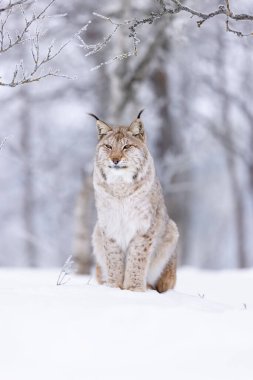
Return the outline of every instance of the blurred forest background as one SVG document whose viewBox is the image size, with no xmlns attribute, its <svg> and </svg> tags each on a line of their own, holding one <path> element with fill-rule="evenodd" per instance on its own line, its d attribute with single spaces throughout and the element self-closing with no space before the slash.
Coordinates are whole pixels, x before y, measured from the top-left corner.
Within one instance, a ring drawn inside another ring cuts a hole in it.
<svg viewBox="0 0 253 380">
<path fill-rule="evenodd" d="M 157 171 L 162 183 L 170 215 L 178 224 L 180 231 L 180 264 L 215 269 L 253 266 L 253 112 L 252 103 L 253 81 L 253 36 L 239 38 L 236 34 L 226 32 L 224 15 L 207 20 L 199 29 L 196 25 L 197 19 L 186 13 L 162 17 L 151 25 L 147 23 L 138 29 L 138 55 L 104 65 L 96 70 L 90 70 L 120 53 L 131 51 L 131 43 L 126 28 L 119 29 L 104 48 L 88 57 L 75 34 L 92 20 L 87 29 L 80 34 L 87 43 L 92 44 L 102 41 L 114 28 L 110 21 L 94 16 L 94 12 L 119 20 L 142 18 L 160 7 L 160 1 L 128 0 L 121 1 L 59 0 L 51 5 L 46 14 L 57 17 L 45 17 L 39 26 L 41 55 L 55 39 L 54 50 L 70 40 L 69 44 L 48 64 L 73 79 L 51 76 L 41 81 L 14 87 L 0 86 L 1 115 L 0 120 L 0 266 L 27 266 L 38 267 L 61 266 L 72 252 L 85 264 L 90 258 L 90 233 L 95 215 L 90 178 L 96 141 L 95 121 L 86 115 L 90 111 L 110 123 L 130 124 L 141 108 L 146 108 L 142 118 L 147 132 L 150 150 L 154 157 Z M 11 81 L 16 64 L 22 59 L 27 68 L 31 63 L 31 47 L 29 40 L 0 55 L 0 80 Z M 83 226 L 84 244 L 82 248 L 74 246 L 76 204 L 80 201 L 79 193 L 84 191 Z M 191 0 L 182 2 L 204 12 L 210 12 L 224 1 Z M 253 4 L 250 0 L 230 2 L 234 12 L 253 14 Z M 9 16 L 8 23 L 10 33 L 22 27 L 24 18 L 18 9 Z M 253 33 L 253 23 L 237 24 L 246 33 Z M 49 1 L 41 0 L 35 4 L 38 9 L 45 7 Z"/>
</svg>

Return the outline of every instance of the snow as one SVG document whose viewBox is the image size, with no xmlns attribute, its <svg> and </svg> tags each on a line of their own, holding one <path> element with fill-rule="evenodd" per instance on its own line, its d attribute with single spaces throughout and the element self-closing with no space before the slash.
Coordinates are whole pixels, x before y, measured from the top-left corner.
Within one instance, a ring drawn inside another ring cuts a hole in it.
<svg viewBox="0 0 253 380">
<path fill-rule="evenodd" d="M 87 277 L 73 276 L 66 285 L 56 286 L 58 272 L 54 270 L 40 270 L 0 269 L 0 378 L 4 380 L 113 380 L 185 379 L 204 380 L 247 380 L 253 378 L 253 270 L 235 271 L 201 271 L 189 268 L 183 268 L 178 271 L 178 280 L 176 290 L 161 295 L 150 290 L 145 293 L 136 293 L 97 285 L 94 280 Z"/>
</svg>

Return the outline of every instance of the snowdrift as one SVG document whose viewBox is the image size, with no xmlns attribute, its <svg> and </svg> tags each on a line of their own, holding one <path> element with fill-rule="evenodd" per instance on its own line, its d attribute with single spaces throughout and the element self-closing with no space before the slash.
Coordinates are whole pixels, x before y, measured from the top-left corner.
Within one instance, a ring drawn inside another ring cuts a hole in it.
<svg viewBox="0 0 253 380">
<path fill-rule="evenodd" d="M 0 270 L 0 376 L 2 380 L 140 380 L 166 379 L 177 380 L 253 380 L 253 270 L 219 272 L 201 271 L 185 268 L 179 270 L 176 290 L 161 294 L 150 290 L 145 293 L 135 293 L 98 285 L 90 277 L 72 276 L 68 284 L 56 286 L 58 271 L 16 270 L 4 269 Z"/>
</svg>

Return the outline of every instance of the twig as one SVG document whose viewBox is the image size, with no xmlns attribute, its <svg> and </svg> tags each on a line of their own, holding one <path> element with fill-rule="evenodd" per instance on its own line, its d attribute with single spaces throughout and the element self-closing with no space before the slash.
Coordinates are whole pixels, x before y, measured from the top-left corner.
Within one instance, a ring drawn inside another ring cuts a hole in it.
<svg viewBox="0 0 253 380">
<path fill-rule="evenodd" d="M 15 2 L 11 1 L 4 7 L 2 8 L 0 8 L 0 13 L 8 11 L 13 8 L 19 5 L 23 5 L 23 4 L 28 2 L 30 0 L 19 0 Z"/>
<path fill-rule="evenodd" d="M 73 255 L 70 255 L 64 264 L 58 277 L 57 281 L 57 285 L 63 285 L 70 281 L 70 275 L 73 271 L 74 260 L 73 259 Z M 69 276 L 68 277 L 68 278 L 65 277 Z"/>
<path fill-rule="evenodd" d="M 6 142 L 9 137 L 10 136 L 5 136 L 2 140 L 1 142 L 0 140 L 0 149 L 1 151 Z"/>
<path fill-rule="evenodd" d="M 106 21 L 110 22 L 114 27 L 113 31 L 106 36 L 102 41 L 95 44 L 87 44 L 81 36 L 82 33 L 87 31 L 88 26 L 92 23 L 90 21 L 82 28 L 80 30 L 76 35 L 80 43 L 80 47 L 90 51 L 84 55 L 87 56 L 95 54 L 103 49 L 110 42 L 112 38 L 121 27 L 129 25 L 132 21 L 115 22 L 109 17 L 93 12 L 93 15 Z M 117 60 L 122 60 L 129 57 L 137 54 L 137 45 L 140 41 L 135 35 L 128 36 L 133 38 L 133 50 L 115 56 L 106 61 L 101 63 L 95 67 L 90 70 L 96 70 L 103 66 L 111 63 Z"/>
</svg>

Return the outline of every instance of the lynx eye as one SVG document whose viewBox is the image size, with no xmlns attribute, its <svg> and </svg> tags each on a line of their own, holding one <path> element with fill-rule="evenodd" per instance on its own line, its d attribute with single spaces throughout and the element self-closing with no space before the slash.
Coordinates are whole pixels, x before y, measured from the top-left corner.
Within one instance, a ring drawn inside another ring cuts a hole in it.
<svg viewBox="0 0 253 380">
<path fill-rule="evenodd" d="M 130 145 L 125 145 L 123 148 L 123 150 L 127 150 L 132 146 Z"/>
<path fill-rule="evenodd" d="M 110 150 L 112 149 L 112 146 L 110 145 L 105 144 L 105 147 Z"/>
</svg>

